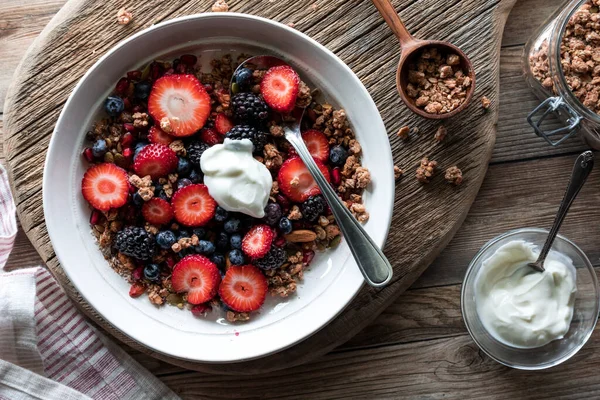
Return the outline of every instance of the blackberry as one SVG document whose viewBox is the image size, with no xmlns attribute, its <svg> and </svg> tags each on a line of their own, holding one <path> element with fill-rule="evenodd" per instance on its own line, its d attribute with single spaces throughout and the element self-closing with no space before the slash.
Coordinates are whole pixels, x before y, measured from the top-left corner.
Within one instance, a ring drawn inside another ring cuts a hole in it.
<svg viewBox="0 0 600 400">
<path fill-rule="evenodd" d="M 247 125 L 236 125 L 227 133 L 225 137 L 231 139 L 235 140 L 248 139 L 253 143 L 255 153 L 262 151 L 267 140 L 267 136 L 266 133 L 259 131 L 255 128 L 251 126 Z"/>
<path fill-rule="evenodd" d="M 145 229 L 140 227 L 131 226 L 125 228 L 117 233 L 115 238 L 114 245 L 118 251 L 126 255 L 142 260 L 146 260 L 151 258 L 154 256 L 156 243 L 154 235 L 148 233 Z"/>
<path fill-rule="evenodd" d="M 250 92 L 243 92 L 232 95 L 230 102 L 234 119 L 241 122 L 256 122 L 264 120 L 269 116 L 269 109 L 265 102 L 258 96 Z"/>
<path fill-rule="evenodd" d="M 192 141 L 186 148 L 188 158 L 194 167 L 200 169 L 200 163 L 201 157 L 205 150 L 206 150 L 210 147 L 208 144 L 198 141 Z"/>
<path fill-rule="evenodd" d="M 268 270 L 275 269 L 281 266 L 286 260 L 286 252 L 280 247 L 272 245 L 268 253 L 262 258 L 254 261 L 255 265 L 264 270 Z"/>
<path fill-rule="evenodd" d="M 322 214 L 325 209 L 325 202 L 321 194 L 316 196 L 312 196 L 307 199 L 301 206 L 301 212 L 304 218 L 309 221 L 315 221 L 318 217 L 318 216 Z"/>
</svg>

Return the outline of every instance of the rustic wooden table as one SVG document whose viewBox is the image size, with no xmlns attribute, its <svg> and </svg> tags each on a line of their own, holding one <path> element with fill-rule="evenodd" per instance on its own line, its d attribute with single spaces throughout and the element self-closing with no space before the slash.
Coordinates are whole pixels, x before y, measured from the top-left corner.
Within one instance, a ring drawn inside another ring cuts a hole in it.
<svg viewBox="0 0 600 400">
<path fill-rule="evenodd" d="M 469 260 L 487 240 L 507 230 L 525 226 L 549 227 L 576 156 L 584 148 L 576 138 L 555 149 L 534 136 L 524 117 L 537 103 L 521 76 L 520 59 L 524 43 L 535 29 L 561 4 L 563 0 L 520 0 L 510 14 L 503 39 L 501 55 L 500 108 L 496 146 L 484 184 L 465 222 L 451 243 L 416 283 L 369 326 L 349 342 L 322 358 L 303 366 L 267 375 L 237 378 L 202 374 L 172 366 L 130 349 L 130 354 L 184 398 L 389 398 L 402 397 L 425 398 L 593 398 L 600 395 L 600 378 L 594 367 L 600 367 L 600 337 L 596 331 L 582 351 L 567 363 L 548 371 L 532 373 L 512 370 L 496 363 L 483 354 L 471 340 L 464 326 L 460 311 L 460 285 Z M 63 4 L 65 0 L 0 0 L 0 110 L 13 72 L 28 46 Z M 596 245 L 600 228 L 600 172 L 594 172 L 573 207 L 561 231 L 581 246 L 594 264 L 600 267 L 600 249 Z M 38 264 L 42 262 L 24 234 L 20 232 L 8 265 L 15 269 Z M 2 135 L 2 115 L 0 111 L 0 139 Z M 0 164 L 3 152 L 0 140 Z"/>
</svg>

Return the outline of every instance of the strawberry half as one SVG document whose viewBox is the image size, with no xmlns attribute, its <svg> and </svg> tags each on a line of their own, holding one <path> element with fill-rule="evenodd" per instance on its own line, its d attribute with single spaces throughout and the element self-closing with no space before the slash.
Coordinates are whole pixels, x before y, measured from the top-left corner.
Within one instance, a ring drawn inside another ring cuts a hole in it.
<svg viewBox="0 0 600 400">
<path fill-rule="evenodd" d="M 148 99 L 148 111 L 156 123 L 160 123 L 163 118 L 168 118 L 172 129 L 171 135 L 177 137 L 190 136 L 203 127 L 210 114 L 211 106 L 210 96 L 206 91 L 204 87 L 194 75 L 186 75 L 175 74 L 162 77 L 155 81 Z"/>
<path fill-rule="evenodd" d="M 173 196 L 171 202 L 176 220 L 182 224 L 187 226 L 194 227 L 202 226 L 209 222 L 215 214 L 216 207 L 217 205 L 215 201 L 210 195 L 206 186 L 202 184 L 192 184 L 179 189 Z"/>
<path fill-rule="evenodd" d="M 262 258 L 267 254 L 271 246 L 274 236 L 273 230 L 267 225 L 257 225 L 252 227 L 244 237 L 242 241 L 242 249 L 245 254 L 252 258 Z"/>
<path fill-rule="evenodd" d="M 225 114 L 221 113 L 217 113 L 217 114 L 215 118 L 215 128 L 219 134 L 224 135 L 231 130 L 234 126 L 234 125 L 230 118 L 228 118 Z"/>
<path fill-rule="evenodd" d="M 169 135 L 157 126 L 152 126 L 149 131 L 148 136 L 148 141 L 151 143 L 167 145 L 167 146 L 175 140 L 172 136 Z"/>
<path fill-rule="evenodd" d="M 320 194 L 320 189 L 310 173 L 302 161 L 299 157 L 293 157 L 284 162 L 279 171 L 277 179 L 280 190 L 290 199 L 295 202 L 302 202 L 315 195 Z M 326 166 L 319 160 L 315 158 L 315 162 L 329 183 L 330 175 Z"/>
<path fill-rule="evenodd" d="M 129 191 L 128 175 L 126 171 L 112 163 L 103 163 L 92 166 L 86 171 L 82 180 L 82 193 L 84 198 L 96 209 L 103 211 L 107 211 L 112 208 L 117 208 L 126 204 Z"/>
<path fill-rule="evenodd" d="M 175 266 L 172 272 L 171 282 L 173 289 L 178 293 L 187 292 L 187 302 L 195 305 L 207 302 L 216 295 L 221 278 L 220 272 L 214 263 L 204 256 L 198 255 L 188 255 L 181 259 Z"/>
<path fill-rule="evenodd" d="M 227 271 L 219 287 L 219 295 L 222 301 L 230 308 L 235 311 L 242 312 L 247 312 L 254 311 L 260 308 L 264 302 L 266 297 L 268 286 L 266 278 L 258 268 L 252 265 L 246 265 L 242 266 L 231 266 Z"/>
<path fill-rule="evenodd" d="M 320 160 L 324 162 L 329 158 L 329 143 L 324 133 L 318 130 L 314 129 L 310 129 L 302 133 L 302 137 L 308 149 L 310 154 L 316 159 Z"/>
<path fill-rule="evenodd" d="M 266 73 L 260 85 L 260 90 L 263 97 L 268 106 L 274 110 L 281 113 L 289 113 L 294 109 L 299 90 L 300 80 L 299 75 L 289 66 L 285 65 L 281 65 L 270 68 Z"/>
<path fill-rule="evenodd" d="M 224 139 L 223 136 L 219 135 L 214 129 L 208 128 L 203 128 L 200 132 L 200 140 L 209 145 L 212 146 L 216 144 L 222 143 Z"/>
<path fill-rule="evenodd" d="M 141 177 L 149 175 L 154 179 L 165 176 L 176 170 L 178 163 L 178 159 L 176 154 L 172 149 L 165 145 L 161 144 L 151 144 L 146 146 L 140 151 L 135 159 L 134 166 L 135 173 Z"/>
<path fill-rule="evenodd" d="M 155 197 L 144 203 L 142 207 L 142 214 L 145 220 L 150 223 L 156 225 L 161 225 L 166 224 L 172 220 L 174 215 L 173 210 L 169 202 L 159 197 Z"/>
</svg>

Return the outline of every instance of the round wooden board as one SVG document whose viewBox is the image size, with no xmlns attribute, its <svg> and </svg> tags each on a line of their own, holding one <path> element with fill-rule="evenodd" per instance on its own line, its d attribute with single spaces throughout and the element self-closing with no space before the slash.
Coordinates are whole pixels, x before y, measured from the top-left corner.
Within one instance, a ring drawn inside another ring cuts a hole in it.
<svg viewBox="0 0 600 400">
<path fill-rule="evenodd" d="M 515 0 L 448 0 L 394 1 L 397 10 L 416 37 L 449 40 L 463 49 L 470 57 L 476 67 L 477 87 L 473 103 L 466 111 L 446 123 L 450 135 L 440 144 L 433 137 L 438 124 L 415 117 L 402 104 L 395 90 L 394 76 L 400 50 L 397 42 L 370 1 L 320 0 L 315 2 L 291 0 L 231 1 L 231 11 L 250 13 L 294 25 L 332 50 L 354 70 L 364 83 L 379 107 L 388 130 L 396 164 L 407 172 L 397 184 L 394 216 L 385 250 L 394 268 L 394 280 L 387 288 L 377 290 L 366 286 L 351 304 L 333 321 L 317 333 L 289 349 L 257 360 L 225 365 L 193 363 L 155 353 L 130 339 L 108 323 L 87 304 L 69 281 L 57 260 L 47 234 L 42 207 L 42 180 L 45 155 L 53 128 L 63 105 L 77 81 L 94 62 L 117 42 L 155 23 L 183 15 L 209 11 L 212 1 L 160 0 L 130 0 L 126 6 L 134 13 L 133 22 L 126 26 L 116 25 L 116 13 L 123 3 L 113 0 L 71 0 L 56 15 L 30 48 L 19 66 L 8 94 L 4 112 L 6 158 L 21 224 L 43 259 L 69 295 L 90 318 L 124 343 L 168 362 L 187 368 L 211 373 L 248 374 L 267 372 L 301 364 L 322 355 L 349 339 L 367 325 L 401 293 L 409 287 L 447 244 L 463 221 L 483 181 L 494 143 L 497 117 L 500 42 L 505 20 Z M 423 155 L 439 162 L 439 173 L 429 185 L 420 185 L 414 177 L 414 171 Z M 463 170 L 465 181 L 461 187 L 454 187 L 443 182 L 443 170 L 456 164 Z M 403 125 L 419 128 L 420 133 L 403 142 L 396 137 L 396 131 Z M 479 104 L 483 94 L 491 100 L 493 106 L 486 113 Z"/>
</svg>

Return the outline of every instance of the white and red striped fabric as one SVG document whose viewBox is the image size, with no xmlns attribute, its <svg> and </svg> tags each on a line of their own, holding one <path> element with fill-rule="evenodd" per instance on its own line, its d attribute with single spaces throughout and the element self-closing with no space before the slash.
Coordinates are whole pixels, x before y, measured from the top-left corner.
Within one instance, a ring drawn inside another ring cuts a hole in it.
<svg viewBox="0 0 600 400">
<path fill-rule="evenodd" d="M 41 267 L 37 267 L 6 272 L 6 265 L 17 231 L 14 202 L 9 187 L 6 172 L 0 164 L 0 400 L 22 400 L 29 399 L 62 400 L 98 399 L 105 400 L 164 399 L 179 399 L 174 393 L 115 344 L 87 323 L 48 271 Z"/>
</svg>

